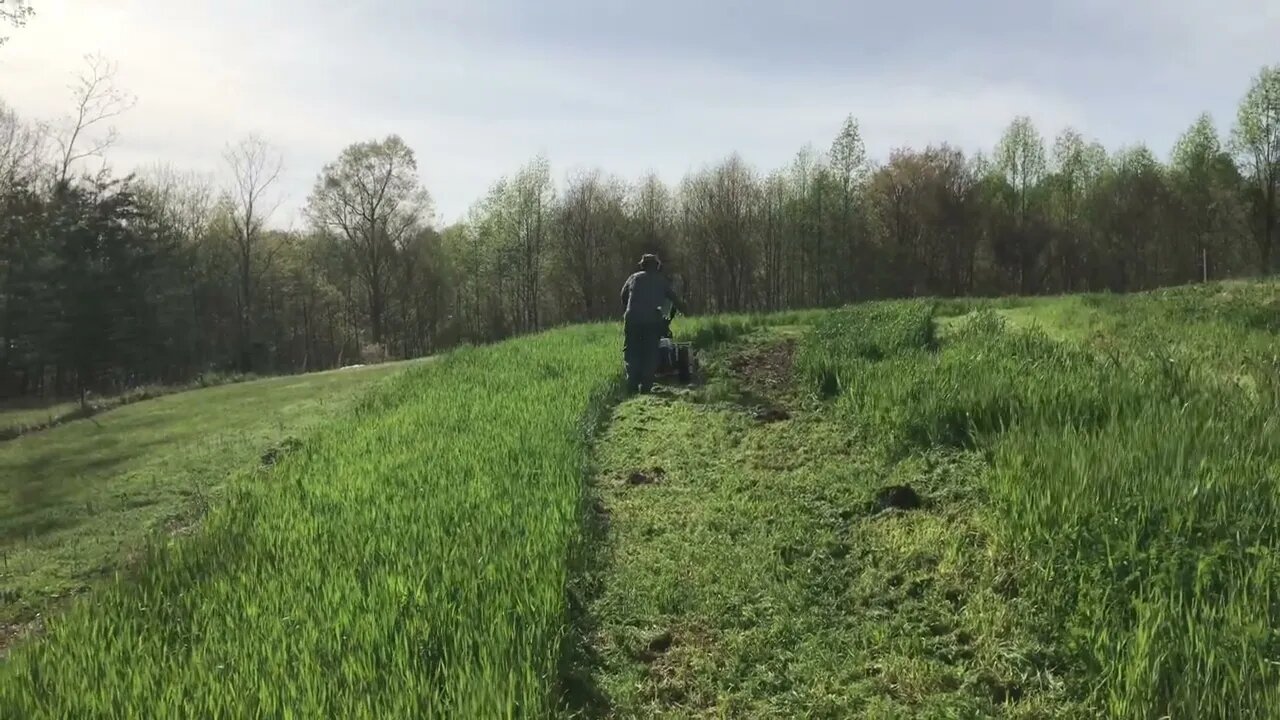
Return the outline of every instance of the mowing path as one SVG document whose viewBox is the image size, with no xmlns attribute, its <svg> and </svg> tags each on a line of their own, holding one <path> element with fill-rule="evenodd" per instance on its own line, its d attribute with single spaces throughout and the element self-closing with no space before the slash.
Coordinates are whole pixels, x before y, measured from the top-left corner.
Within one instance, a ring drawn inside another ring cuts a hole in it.
<svg viewBox="0 0 1280 720">
<path fill-rule="evenodd" d="M 772 330 L 710 357 L 704 385 L 628 400 L 617 407 L 596 449 L 593 487 L 597 553 L 580 589 L 588 599 L 580 624 L 591 680 L 581 692 L 588 717 L 1064 717 L 1074 712 L 1039 652 L 1017 600 L 998 590 L 999 563 L 983 553 L 984 534 L 972 489 L 983 465 L 976 456 L 957 452 L 895 463 L 878 449 L 871 431 L 845 425 L 794 385 L 792 369 L 797 331 Z M 880 509 L 878 489 L 907 483 L 925 499 L 918 510 Z"/>
</svg>

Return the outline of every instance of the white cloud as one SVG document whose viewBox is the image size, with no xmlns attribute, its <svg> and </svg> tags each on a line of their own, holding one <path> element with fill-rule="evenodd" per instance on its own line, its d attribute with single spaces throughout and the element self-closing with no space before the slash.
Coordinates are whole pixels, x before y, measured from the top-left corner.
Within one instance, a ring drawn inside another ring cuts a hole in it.
<svg viewBox="0 0 1280 720">
<path fill-rule="evenodd" d="M 1146 139 L 1161 153 L 1200 110 L 1211 109 L 1224 127 L 1249 78 L 1263 62 L 1280 62 L 1273 38 L 1280 36 L 1280 0 L 1062 1 L 1039 11 L 988 0 L 991 15 L 948 26 L 944 0 L 895 6 L 806 1 L 786 16 L 765 9 L 755 23 L 690 6 L 681 17 L 640 19 L 641 6 L 559 1 L 534 6 L 505 0 L 442 2 L 304 0 L 204 2 L 189 0 L 40 0 L 36 19 L 0 50 L 0 97 L 29 117 L 53 118 L 67 109 L 67 86 L 84 53 L 99 50 L 119 63 L 121 85 L 138 96 L 139 105 L 118 123 L 123 139 L 111 156 L 117 169 L 167 160 L 182 168 L 220 171 L 224 145 L 256 131 L 283 149 L 286 159 L 280 223 L 295 219 L 318 170 L 350 142 L 399 132 L 417 153 L 423 179 L 447 220 L 457 219 L 500 175 L 512 172 L 536 153 L 546 153 L 558 170 L 597 165 L 629 177 L 651 169 L 670 180 L 736 150 L 762 170 L 785 164 L 806 142 L 825 147 L 850 111 L 859 118 L 872 155 L 884 157 L 892 147 L 947 141 L 970 150 L 991 146 L 1014 115 L 1031 114 L 1047 137 L 1068 123 L 1113 145 Z M 644 28 L 674 27 L 667 35 L 649 36 Z M 1047 31 L 1043 23 L 1060 23 L 1064 38 Z"/>
</svg>

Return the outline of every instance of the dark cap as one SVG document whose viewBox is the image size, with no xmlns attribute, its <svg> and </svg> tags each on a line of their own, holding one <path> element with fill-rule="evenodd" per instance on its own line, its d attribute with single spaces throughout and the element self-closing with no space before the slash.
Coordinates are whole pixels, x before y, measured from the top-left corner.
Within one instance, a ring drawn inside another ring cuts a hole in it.
<svg viewBox="0 0 1280 720">
<path fill-rule="evenodd" d="M 653 254 L 644 254 L 639 262 L 639 266 L 643 269 L 647 270 L 651 269 L 655 270 L 660 269 L 662 264 L 657 255 Z"/>
</svg>

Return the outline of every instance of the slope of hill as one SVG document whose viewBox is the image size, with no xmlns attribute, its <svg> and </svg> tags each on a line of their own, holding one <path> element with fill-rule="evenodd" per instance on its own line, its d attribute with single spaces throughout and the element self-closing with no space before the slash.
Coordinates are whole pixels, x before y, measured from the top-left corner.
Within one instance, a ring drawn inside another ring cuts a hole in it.
<svg viewBox="0 0 1280 720">
<path fill-rule="evenodd" d="M 579 585 L 589 608 L 578 622 L 589 709 L 619 717 L 1276 717 L 1279 534 L 1275 527 L 1279 462 L 1276 285 L 1231 283 L 1124 297 L 1091 296 L 1009 301 L 879 303 L 826 314 L 798 342 L 763 333 L 754 346 L 725 349 L 716 380 L 703 389 L 623 402 L 597 450 L 598 553 Z"/>
<path fill-rule="evenodd" d="M 414 365 L 417 361 L 269 379 L 176 393 L 132 404 L 0 444 L 0 551 L 5 559 L 0 571 L 0 646 L 50 608 L 120 569 L 153 533 L 184 533 L 231 477 L 272 461 L 315 424 L 344 412 L 372 384 Z"/>
<path fill-rule="evenodd" d="M 618 335 L 611 326 L 578 327 L 459 353 L 401 376 L 324 424 L 270 470 L 238 475 L 191 537 L 149 547 L 129 578 L 91 594 L 0 667 L 0 715 L 59 718 L 135 710 L 156 714 L 467 717 L 1278 717 L 1280 593 L 1277 474 L 1280 463 L 1277 285 L 1229 282 L 1139 295 L 989 301 L 891 302 L 785 317 L 684 322 L 678 331 L 707 347 L 705 373 L 694 386 L 639 398 L 619 398 Z"/>
</svg>

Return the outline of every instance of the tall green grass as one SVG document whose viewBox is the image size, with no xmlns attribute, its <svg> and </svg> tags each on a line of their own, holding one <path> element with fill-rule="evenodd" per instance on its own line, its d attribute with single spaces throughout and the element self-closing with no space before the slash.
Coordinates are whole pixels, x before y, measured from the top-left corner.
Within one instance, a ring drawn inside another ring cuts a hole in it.
<svg viewBox="0 0 1280 720">
<path fill-rule="evenodd" d="M 1017 593 L 1043 613 L 1043 623 L 1083 678 L 1080 691 L 1103 717 L 1204 718 L 1280 717 L 1280 531 L 1280 424 L 1271 368 L 1277 340 L 1248 318 L 1232 321 L 1229 308 L 1207 311 L 1193 321 L 1167 294 L 1103 299 L 1094 304 L 1112 315 L 1089 343 L 1060 343 L 1039 332 L 1013 329 L 991 310 L 970 318 L 939 347 L 932 347 L 918 303 L 845 311 L 812 336 L 802 353 L 808 379 L 817 391 L 830 376 L 840 378 L 836 406 L 853 423 L 871 428 L 893 453 L 908 454 L 940 446 L 975 448 L 991 458 L 985 482 L 996 548 L 1013 562 Z M 870 344 L 879 352 L 856 352 Z"/>
<path fill-rule="evenodd" d="M 826 396 L 831 396 L 849 388 L 860 370 L 867 364 L 904 351 L 929 348 L 933 345 L 932 303 L 925 301 L 878 302 L 830 312 L 817 318 L 812 324 L 805 350 L 797 359 L 797 373 L 820 390 Z"/>
<path fill-rule="evenodd" d="M 464 349 L 408 372 L 362 398 L 351 415 L 324 427 L 268 473 L 243 478 L 191 539 L 152 545 L 134 573 L 49 623 L 48 635 L 17 649 L 0 669 L 0 718 L 91 718 L 96 717 L 501 718 L 544 717 L 567 711 L 569 699 L 560 684 L 570 646 L 566 580 L 581 554 L 585 464 L 590 430 L 621 385 L 621 332 L 615 325 L 594 325 L 551 332 L 480 349 Z M 751 328 L 758 318 L 681 321 L 676 331 L 700 343 L 725 341 Z"/>
<path fill-rule="evenodd" d="M 365 401 L 352 419 L 330 425 L 258 483 L 240 483 L 194 539 L 153 547 L 134 576 L 51 622 L 47 637 L 18 649 L 0 671 L 0 718 L 184 717 L 536 717 L 554 711 L 558 662 L 566 624 L 565 577 L 578 530 L 584 448 L 583 421 L 618 383 L 617 328 L 589 326 L 484 349 L 464 351 L 412 371 Z"/>
</svg>

